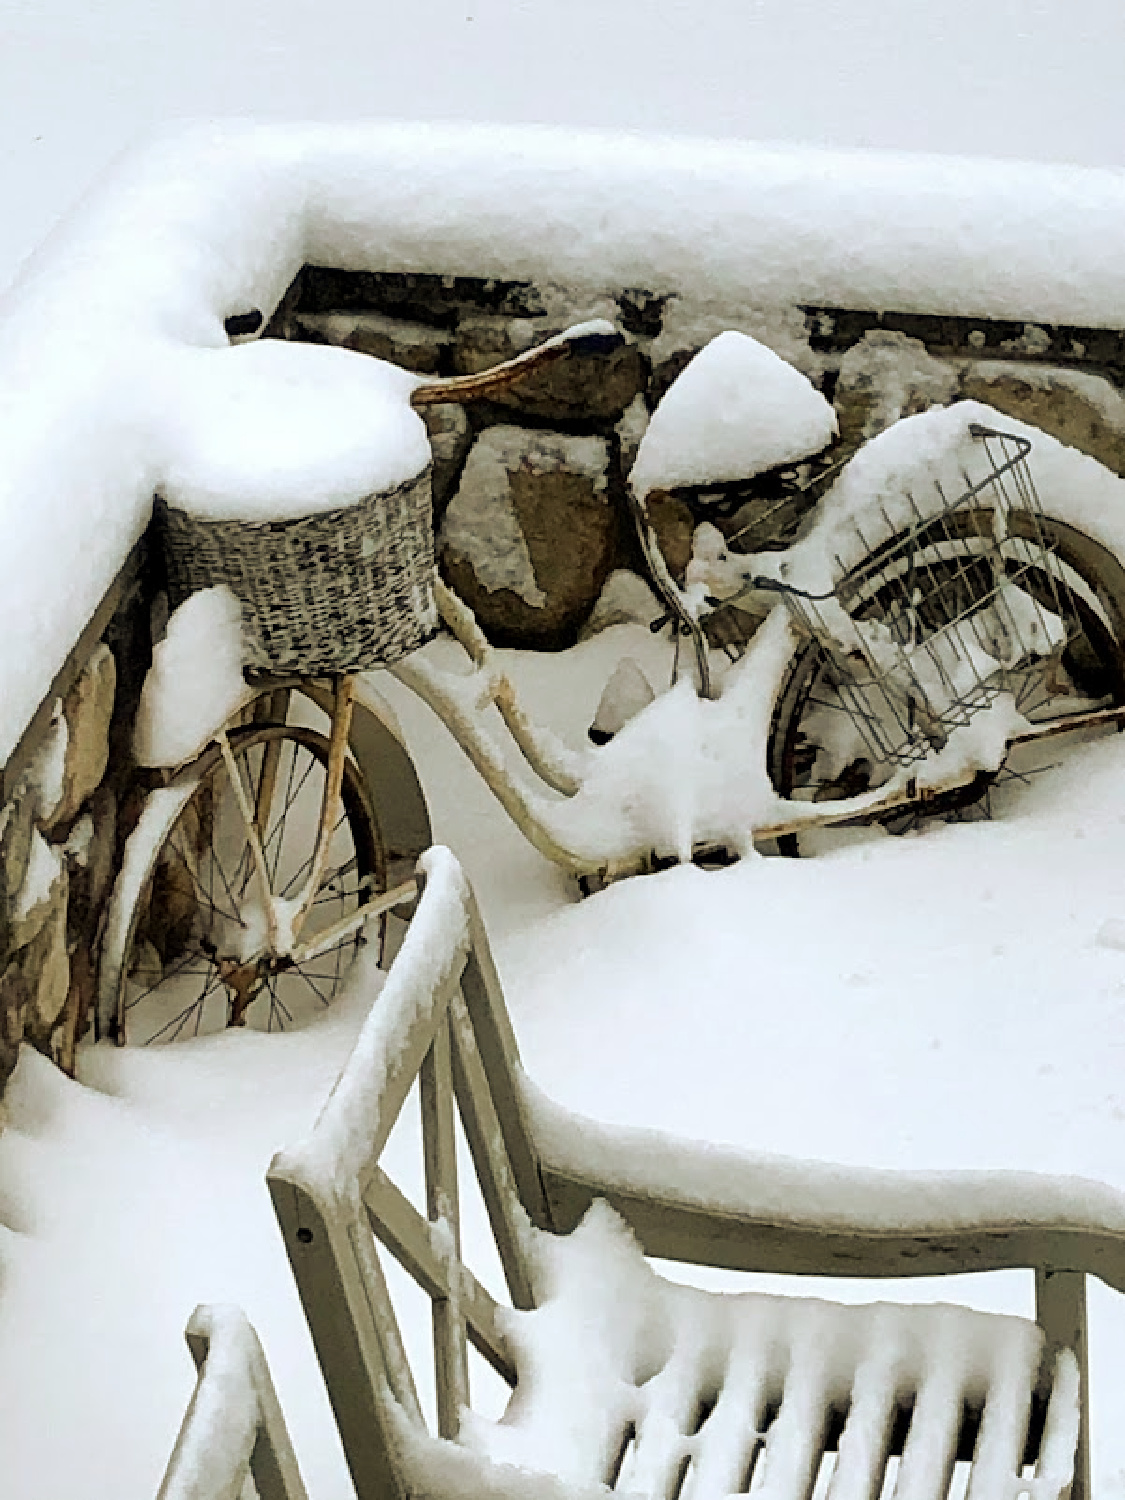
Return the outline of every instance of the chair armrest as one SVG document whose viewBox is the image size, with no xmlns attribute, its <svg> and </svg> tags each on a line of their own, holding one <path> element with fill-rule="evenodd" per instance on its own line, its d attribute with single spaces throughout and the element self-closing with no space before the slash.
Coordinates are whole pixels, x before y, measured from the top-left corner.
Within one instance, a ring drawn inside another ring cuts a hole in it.
<svg viewBox="0 0 1125 1500">
<path fill-rule="evenodd" d="M 247 1474 L 252 1474 L 259 1500 L 308 1500 L 261 1344 L 245 1314 L 235 1306 L 197 1306 L 184 1332 L 199 1376 L 156 1500 L 239 1500 Z"/>
<path fill-rule="evenodd" d="M 555 1229 L 572 1229 L 595 1197 L 607 1199 L 630 1224 L 646 1253 L 663 1258 L 742 1270 L 865 1277 L 921 1276 L 1020 1267 L 1088 1272 L 1125 1292 L 1125 1194 L 1093 1180 L 1014 1171 L 929 1172 L 856 1168 L 708 1145 L 649 1130 L 604 1125 L 569 1112 L 546 1097 L 524 1076 L 520 1081 Z"/>
</svg>

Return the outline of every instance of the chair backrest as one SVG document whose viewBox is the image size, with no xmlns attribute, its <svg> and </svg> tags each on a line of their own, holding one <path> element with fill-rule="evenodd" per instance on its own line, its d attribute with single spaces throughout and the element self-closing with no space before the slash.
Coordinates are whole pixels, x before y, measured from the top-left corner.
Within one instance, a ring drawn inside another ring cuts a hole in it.
<svg viewBox="0 0 1125 1500">
<path fill-rule="evenodd" d="M 470 1343 L 511 1386 L 516 1376 L 496 1300 L 462 1261 L 455 1111 L 459 1112 L 513 1306 L 528 1308 L 535 1300 L 531 1227 L 549 1227 L 549 1217 L 517 1081 L 515 1045 L 473 898 L 459 867 L 449 852 L 434 848 L 422 860 L 426 889 L 400 953 L 347 1065 L 310 1137 L 272 1162 L 267 1179 L 359 1496 L 406 1496 L 408 1484 L 400 1459 L 403 1415 L 422 1426 L 422 1407 L 375 1241 L 387 1248 L 431 1298 L 438 1432 L 453 1437 L 468 1399 L 468 1347 Z M 383 1170 L 379 1159 L 417 1079 L 419 1086 L 427 1216 L 423 1215 Z"/>
<path fill-rule="evenodd" d="M 274 1158 L 267 1177 L 359 1500 L 404 1500 L 419 1489 L 419 1464 L 432 1465 L 422 1486 L 429 1494 L 483 1487 L 498 1496 L 496 1472 L 472 1474 L 465 1445 L 433 1444 L 379 1249 L 388 1250 L 431 1301 L 437 1437 L 457 1437 L 467 1400 L 470 1345 L 513 1387 L 517 1373 L 505 1307 L 468 1268 L 462 1246 L 463 1200 L 457 1165 L 457 1118 L 471 1156 L 513 1308 L 533 1308 L 550 1283 L 548 1242 L 536 1230 L 567 1234 L 598 1197 L 620 1212 L 646 1254 L 714 1266 L 854 1277 L 923 1275 L 1018 1266 L 1035 1267 L 1039 1323 L 1050 1349 L 1065 1348 L 1070 1395 L 1052 1403 L 1058 1421 L 1043 1421 L 1054 1361 L 1048 1359 L 1033 1391 L 1007 1360 L 996 1378 L 1016 1381 L 1033 1410 L 1026 1461 L 1058 1476 L 1080 1444 L 1072 1500 L 1088 1495 L 1088 1444 L 1084 1401 L 1078 1429 L 1078 1390 L 1085 1391 L 1085 1272 L 1125 1287 L 1125 1199 L 1100 1185 L 1017 1173 L 900 1173 L 831 1168 L 722 1150 L 580 1120 L 539 1096 L 522 1073 L 507 1012 L 473 896 L 452 854 L 436 848 L 422 858 L 425 890 L 403 946 L 332 1094 L 307 1140 Z M 391 1136 L 417 1083 L 425 1206 L 417 1208 L 384 1170 L 396 1155 Z M 947 1454 L 976 1461 L 979 1407 L 950 1415 Z M 904 1452 L 913 1397 L 898 1391 L 886 1453 Z M 828 1413 L 822 1436 L 832 1446 L 848 1402 Z M 909 1462 L 918 1464 L 919 1423 Z M 912 1327 L 910 1307 L 894 1314 Z"/>
<path fill-rule="evenodd" d="M 308 1500 L 261 1345 L 252 1326 L 238 1307 L 201 1305 L 194 1311 L 186 1329 L 186 1339 L 198 1372 L 197 1382 L 158 1493 L 158 1500 L 241 1500 L 247 1475 L 252 1476 L 259 1500 Z"/>
</svg>

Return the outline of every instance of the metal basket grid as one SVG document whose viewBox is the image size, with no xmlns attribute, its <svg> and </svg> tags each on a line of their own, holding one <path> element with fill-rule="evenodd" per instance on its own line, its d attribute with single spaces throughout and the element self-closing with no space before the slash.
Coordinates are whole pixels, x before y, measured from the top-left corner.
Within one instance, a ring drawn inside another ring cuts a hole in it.
<svg viewBox="0 0 1125 1500">
<path fill-rule="evenodd" d="M 853 520 L 854 535 L 834 558 L 837 582 L 833 591 L 818 598 L 787 588 L 782 591 L 801 628 L 823 647 L 830 684 L 865 744 L 879 760 L 909 767 L 944 745 L 950 734 L 1013 687 L 1017 670 L 1062 652 L 1075 611 L 1067 574 L 1048 541 L 1042 509 L 1027 460 L 1032 445 L 1025 438 L 974 425 L 969 432 L 981 443 L 987 472 L 976 483 L 963 473 L 964 489 L 951 501 L 937 480 L 928 496 L 906 495 L 906 510 L 896 521 L 882 505 Z M 840 553 L 864 557 L 860 566 L 848 569 Z"/>
<path fill-rule="evenodd" d="M 245 666 L 281 673 L 332 675 L 392 664 L 428 640 L 439 627 L 433 589 L 435 563 L 431 503 L 430 469 L 391 490 L 370 494 L 354 504 L 292 519 L 259 523 L 204 519 L 157 498 L 157 518 L 164 545 L 170 606 L 174 608 L 195 591 L 226 584 L 241 602 Z"/>
</svg>

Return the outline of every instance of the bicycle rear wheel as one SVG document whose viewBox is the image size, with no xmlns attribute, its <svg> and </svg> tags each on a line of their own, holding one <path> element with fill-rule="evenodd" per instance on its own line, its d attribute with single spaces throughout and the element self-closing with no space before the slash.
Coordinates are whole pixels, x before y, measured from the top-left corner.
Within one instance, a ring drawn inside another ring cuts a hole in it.
<svg viewBox="0 0 1125 1500">
<path fill-rule="evenodd" d="M 962 536 L 951 544 L 947 528 L 942 532 L 941 553 L 925 564 L 939 583 L 931 615 L 919 610 L 923 627 L 936 634 L 952 616 L 968 617 L 996 594 L 998 565 L 1038 607 L 1062 620 L 1066 641 L 1046 655 L 1032 656 L 997 671 L 992 685 L 1013 695 L 1018 710 L 1034 725 L 1125 703 L 1125 568 L 1105 547 L 1067 523 L 1052 517 L 1008 517 L 1009 543 L 983 560 L 980 539 L 992 537 L 992 513 L 979 509 L 961 518 Z M 768 744 L 767 765 L 774 788 L 788 799 L 819 802 L 837 801 L 881 786 L 898 768 L 899 762 L 877 748 L 894 736 L 880 734 L 881 724 L 864 723 L 839 667 L 820 643 L 810 639 L 795 655 L 777 697 Z M 1059 752 L 1054 745 L 1016 747 L 998 774 L 984 774 L 927 808 L 925 816 L 988 816 L 1001 782 L 1027 780 Z M 840 583 L 837 597 L 854 620 L 865 622 L 885 619 L 891 609 L 890 586 L 870 587 L 871 558 Z M 916 825 L 920 815 L 898 812 L 883 820 L 892 831 L 903 832 Z M 1044 552 L 1042 561 L 1029 568 L 1025 558 L 1031 525 Z M 778 842 L 783 854 L 799 852 L 794 834 Z M 901 541 L 896 536 L 882 548 L 891 556 Z M 872 699 L 864 711 L 876 716 L 881 707 Z M 942 569 L 949 585 L 942 592 Z"/>
</svg>

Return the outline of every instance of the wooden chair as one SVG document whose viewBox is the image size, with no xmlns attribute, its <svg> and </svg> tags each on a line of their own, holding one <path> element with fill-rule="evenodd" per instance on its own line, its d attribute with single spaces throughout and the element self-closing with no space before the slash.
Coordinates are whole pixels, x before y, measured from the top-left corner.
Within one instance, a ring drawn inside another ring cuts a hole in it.
<svg viewBox="0 0 1125 1500">
<path fill-rule="evenodd" d="M 401 953 L 310 1138 L 273 1159 L 268 1181 L 360 1500 L 402 1500 L 415 1495 L 530 1496 L 622 1491 L 662 1500 L 697 1500 L 744 1491 L 778 1500 L 827 1494 L 830 1500 L 872 1500 L 891 1487 L 901 1500 L 946 1496 L 958 1461 L 970 1464 L 969 1497 L 1088 1496 L 1085 1274 L 1125 1290 L 1125 1196 L 1095 1183 L 1020 1173 L 933 1174 L 842 1169 L 712 1148 L 582 1120 L 545 1100 L 523 1075 L 498 980 L 471 893 L 452 855 L 437 848 L 422 859 L 426 891 Z M 676 1286 L 655 1274 L 601 1201 L 613 1207 L 648 1256 L 743 1270 L 879 1278 L 1033 1267 L 1037 1322 L 941 1306 L 848 1306 L 805 1298 L 720 1295 Z M 488 1292 L 461 1257 L 455 1115 L 463 1124 L 515 1313 Z M 431 1299 L 437 1433 L 429 1433 L 380 1256 L 388 1250 Z M 420 1089 L 426 1213 L 417 1210 L 380 1164 L 386 1143 L 417 1078 Z M 473 1346 L 517 1391 L 500 1424 L 470 1414 L 467 1347 Z"/>
<path fill-rule="evenodd" d="M 199 1305 L 186 1327 L 186 1337 L 199 1377 L 158 1493 L 158 1500 L 242 1500 L 246 1478 L 251 1475 L 259 1500 L 308 1500 L 259 1339 L 243 1313 L 237 1307 Z"/>
</svg>

